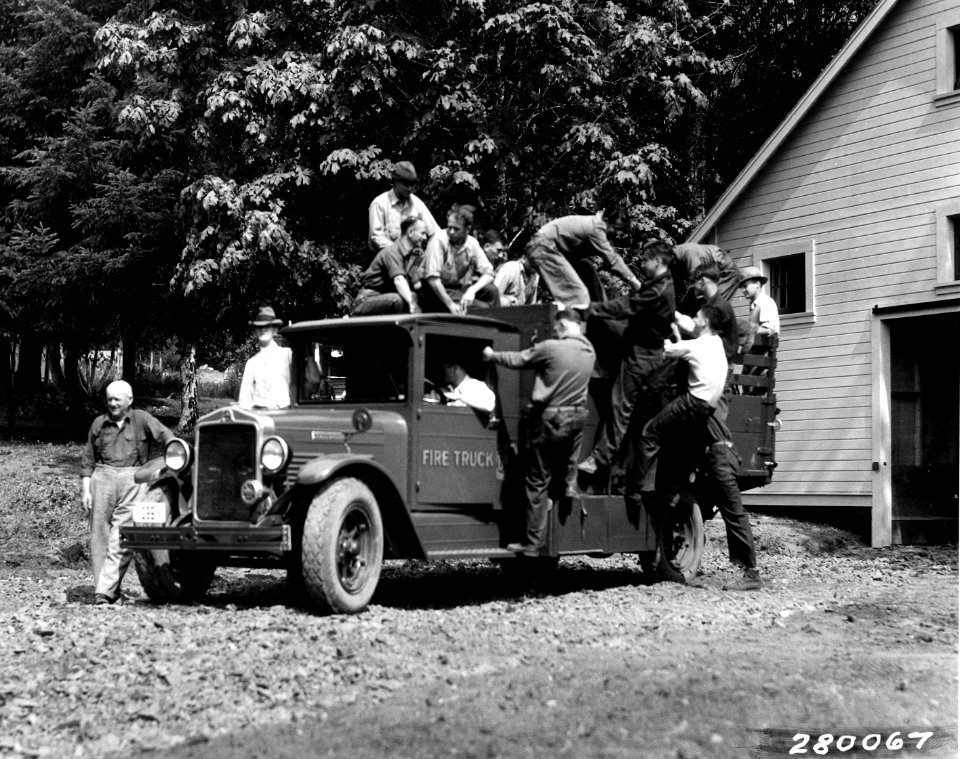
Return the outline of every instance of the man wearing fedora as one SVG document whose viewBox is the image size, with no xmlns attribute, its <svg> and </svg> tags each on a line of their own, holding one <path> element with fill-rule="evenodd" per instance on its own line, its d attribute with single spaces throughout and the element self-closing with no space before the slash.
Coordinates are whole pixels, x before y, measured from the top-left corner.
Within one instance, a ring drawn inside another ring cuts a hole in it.
<svg viewBox="0 0 960 759">
<path fill-rule="evenodd" d="M 400 161 L 394 164 L 392 172 L 393 184 L 392 189 L 374 198 L 369 207 L 368 246 L 372 251 L 377 252 L 398 240 L 401 234 L 400 224 L 403 220 L 409 218 L 419 218 L 424 222 L 427 239 L 431 237 L 440 229 L 429 209 L 413 192 L 419 184 L 418 176 L 414 165 L 407 161 Z"/>
<path fill-rule="evenodd" d="M 780 327 L 778 307 L 776 303 L 770 296 L 763 292 L 763 286 L 768 280 L 757 266 L 749 266 L 742 269 L 740 273 L 740 287 L 743 295 L 749 303 L 750 312 L 749 321 L 754 334 L 767 335 L 778 335 Z"/>
<path fill-rule="evenodd" d="M 288 348 L 279 346 L 275 339 L 283 322 L 277 318 L 273 308 L 269 306 L 262 306 L 259 311 L 256 318 L 249 322 L 260 345 L 258 353 L 246 362 L 241 382 L 238 403 L 242 408 L 253 409 L 276 409 L 289 407 L 291 403 L 292 351 Z"/>
</svg>

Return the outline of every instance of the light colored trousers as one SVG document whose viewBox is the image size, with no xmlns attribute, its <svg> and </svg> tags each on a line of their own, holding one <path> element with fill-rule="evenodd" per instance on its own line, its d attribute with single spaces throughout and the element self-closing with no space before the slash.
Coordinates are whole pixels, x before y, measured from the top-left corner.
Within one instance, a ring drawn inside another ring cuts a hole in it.
<svg viewBox="0 0 960 759">
<path fill-rule="evenodd" d="M 140 498 L 146 486 L 135 482 L 134 475 L 139 467 L 116 467 L 98 463 L 91 478 L 92 505 L 91 512 L 91 537 L 90 550 L 96 593 L 115 599 L 119 597 L 121 582 L 133 554 L 128 550 L 122 549 L 120 543 L 120 530 L 122 526 L 132 523 L 132 503 Z"/>
</svg>

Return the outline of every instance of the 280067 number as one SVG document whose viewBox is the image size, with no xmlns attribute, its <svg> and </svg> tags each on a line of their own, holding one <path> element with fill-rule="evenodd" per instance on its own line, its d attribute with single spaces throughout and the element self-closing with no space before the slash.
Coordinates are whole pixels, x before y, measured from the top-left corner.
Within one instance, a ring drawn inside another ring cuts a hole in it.
<svg viewBox="0 0 960 759">
<path fill-rule="evenodd" d="M 872 733 L 861 736 L 847 734 L 838 736 L 831 734 L 822 734 L 816 737 L 816 742 L 809 744 L 814 736 L 804 733 L 796 733 L 793 737 L 794 744 L 788 754 L 805 754 L 809 751 L 821 756 L 829 754 L 831 750 L 841 753 L 854 749 L 858 744 L 863 751 L 876 751 L 882 744 L 887 750 L 896 751 L 904 748 L 905 740 L 900 731 L 895 731 L 885 736 L 879 733 Z M 914 750 L 921 750 L 923 746 L 933 735 L 933 731 L 922 732 L 916 731 L 909 733 L 905 736 L 907 740 L 915 740 L 916 744 L 906 744 Z"/>
</svg>

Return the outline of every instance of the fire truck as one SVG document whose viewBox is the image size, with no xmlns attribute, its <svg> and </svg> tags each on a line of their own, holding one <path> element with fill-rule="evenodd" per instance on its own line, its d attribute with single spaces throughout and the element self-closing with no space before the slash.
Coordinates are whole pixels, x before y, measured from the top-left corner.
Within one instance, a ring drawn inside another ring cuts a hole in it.
<svg viewBox="0 0 960 759">
<path fill-rule="evenodd" d="M 122 529 L 122 543 L 134 551 L 135 565 L 147 596 L 155 602 L 201 599 L 221 566 L 285 568 L 292 588 L 324 612 L 360 613 L 374 596 L 384 560 L 482 559 L 496 561 L 518 576 L 532 576 L 554 567 L 561 556 L 631 553 L 652 558 L 661 578 L 683 582 L 695 575 L 704 551 L 703 521 L 715 513 L 710 477 L 695 473 L 672 507 L 657 515 L 627 504 L 622 495 L 601 492 L 556 500 L 551 511 L 546 542 L 539 557 L 520 557 L 504 548 L 522 536 L 526 509 L 520 417 L 533 389 L 533 371 L 506 370 L 481 360 L 484 346 L 499 351 L 521 350 L 553 335 L 554 305 L 492 309 L 483 315 L 418 314 L 329 319 L 291 324 L 281 333 L 294 352 L 295 396 L 289 409 L 263 410 L 227 406 L 201 417 L 191 438 L 169 441 L 162 457 L 141 468 L 137 479 L 150 484 L 146 496 L 135 504 L 133 524 Z M 776 398 L 774 391 L 775 350 L 761 338 L 751 347 L 733 381 L 739 392 L 732 397 L 728 422 L 741 463 L 737 479 L 742 491 L 768 484 L 775 466 Z M 471 377 L 482 379 L 496 392 L 497 404 L 492 414 L 438 402 L 434 388 L 443 384 L 444 362 L 454 351 Z M 588 454 L 598 421 L 592 401 L 581 456 Z"/>
</svg>

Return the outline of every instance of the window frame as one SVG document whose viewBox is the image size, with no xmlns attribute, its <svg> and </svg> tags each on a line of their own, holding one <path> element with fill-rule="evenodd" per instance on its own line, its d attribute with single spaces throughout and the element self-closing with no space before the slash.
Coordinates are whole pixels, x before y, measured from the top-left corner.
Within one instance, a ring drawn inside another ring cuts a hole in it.
<svg viewBox="0 0 960 759">
<path fill-rule="evenodd" d="M 943 13 L 937 18 L 936 41 L 936 83 L 935 102 L 937 106 L 952 104 L 960 104 L 960 10 Z"/>
<path fill-rule="evenodd" d="M 769 280 L 771 272 L 770 262 L 780 258 L 800 255 L 804 255 L 804 288 L 805 310 L 801 312 L 787 313 L 779 313 L 781 329 L 793 325 L 815 323 L 816 319 L 815 292 L 815 268 L 814 264 L 816 247 L 815 239 L 805 240 L 771 246 L 762 246 L 759 252 L 753 256 L 753 264 L 758 267 Z M 770 295 L 769 282 L 764 285 L 764 292 Z"/>
<path fill-rule="evenodd" d="M 960 252 L 960 198 L 938 204 L 935 209 L 936 221 L 936 245 L 937 273 L 935 292 L 939 295 L 953 295 L 960 294 Z"/>
</svg>

